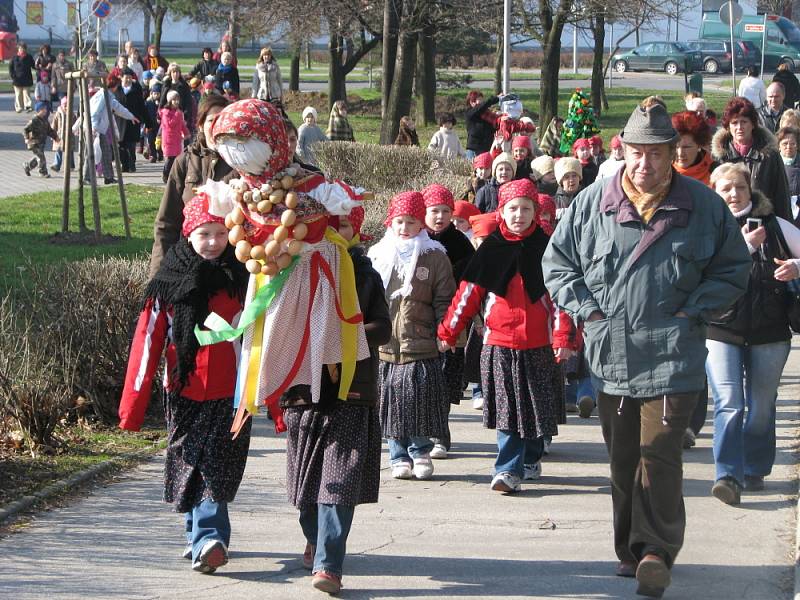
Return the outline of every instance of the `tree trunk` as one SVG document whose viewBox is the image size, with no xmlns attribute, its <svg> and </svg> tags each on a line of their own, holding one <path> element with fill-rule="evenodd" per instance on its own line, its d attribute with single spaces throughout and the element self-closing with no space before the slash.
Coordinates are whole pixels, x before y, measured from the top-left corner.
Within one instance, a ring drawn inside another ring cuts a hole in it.
<svg viewBox="0 0 800 600">
<path fill-rule="evenodd" d="M 381 128 L 380 144 L 391 144 L 397 136 L 399 129 L 399 122 L 401 117 L 409 114 L 411 106 L 412 90 L 416 61 L 417 36 L 414 32 L 401 31 L 398 42 L 397 54 L 393 82 Z"/>
<path fill-rule="evenodd" d="M 160 5 L 156 5 L 155 10 L 153 17 L 154 24 L 153 43 L 160 54 L 160 46 L 163 28 L 163 22 L 168 10 Z"/>
<path fill-rule="evenodd" d="M 342 67 L 343 41 L 342 37 L 339 32 L 336 24 L 331 18 L 330 23 L 329 48 L 329 83 L 328 88 L 329 104 L 330 109 L 337 100 L 346 100 L 345 74 Z"/>
<path fill-rule="evenodd" d="M 299 91 L 300 64 L 301 62 L 302 47 L 300 42 L 294 42 L 291 47 L 290 79 L 289 86 L 289 91 Z"/>
<path fill-rule="evenodd" d="M 497 43 L 495 55 L 494 76 L 494 92 L 496 96 L 502 93 L 503 73 L 503 41 L 502 24 L 498 32 L 497 37 Z"/>
<path fill-rule="evenodd" d="M 143 10 L 143 39 L 144 47 L 143 52 L 146 51 L 146 47 L 150 44 L 151 38 L 151 18 L 149 12 Z"/>
<path fill-rule="evenodd" d="M 402 12 L 402 0 L 385 0 L 384 5 L 383 34 L 382 61 L 381 90 L 381 115 L 385 116 L 394 77 L 394 71 L 397 54 L 398 34 L 400 19 Z"/>
<path fill-rule="evenodd" d="M 541 126 L 546 129 L 552 118 L 558 114 L 559 75 L 561 55 L 561 39 L 564 23 L 554 20 L 551 30 L 546 32 L 545 41 L 543 48 L 543 58 L 540 87 L 540 104 L 539 109 Z"/>
<path fill-rule="evenodd" d="M 229 39 L 234 56 L 236 55 L 238 47 L 238 40 L 240 33 L 240 27 L 239 10 L 238 3 L 232 3 L 228 18 L 228 29 Z"/>
<path fill-rule="evenodd" d="M 603 71 L 604 61 L 605 20 L 603 15 L 597 15 L 592 21 L 592 28 L 594 40 L 592 73 L 591 84 L 591 101 L 598 118 L 601 114 L 602 110 L 602 101 L 604 84 L 605 80 Z"/>
<path fill-rule="evenodd" d="M 432 23 L 428 22 L 419 35 L 419 49 L 421 54 L 419 62 L 421 74 L 421 79 L 420 77 L 424 125 L 429 125 L 436 122 L 435 103 L 437 85 L 436 80 L 435 58 L 436 50 L 435 44 L 436 26 Z"/>
</svg>

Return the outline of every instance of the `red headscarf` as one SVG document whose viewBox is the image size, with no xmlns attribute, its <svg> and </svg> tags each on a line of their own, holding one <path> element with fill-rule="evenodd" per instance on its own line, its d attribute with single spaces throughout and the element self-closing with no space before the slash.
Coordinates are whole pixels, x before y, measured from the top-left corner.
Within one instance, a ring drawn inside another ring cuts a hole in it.
<svg viewBox="0 0 800 600">
<path fill-rule="evenodd" d="M 284 121 L 279 111 L 269 102 L 252 98 L 238 101 L 228 105 L 218 115 L 213 126 L 212 137 L 215 139 L 222 136 L 234 136 L 242 138 L 255 138 L 269 145 L 272 153 L 263 172 L 258 175 L 238 173 L 251 186 L 260 185 L 267 182 L 277 173 L 286 167 L 291 159 Z"/>
<path fill-rule="evenodd" d="M 388 214 L 383 226 L 390 227 L 393 218 L 400 216 L 411 216 L 419 220 L 424 222 L 426 212 L 425 199 L 421 193 L 414 191 L 406 191 L 398 194 L 393 197 L 390 203 Z"/>
<path fill-rule="evenodd" d="M 421 193 L 424 199 L 425 208 L 440 205 L 446 205 L 452 210 L 454 210 L 454 200 L 453 195 L 448 188 L 440 184 L 435 183 L 428 186 L 421 191 Z"/>
<path fill-rule="evenodd" d="M 469 220 L 472 230 L 474 236 L 482 237 L 486 237 L 492 233 L 498 226 L 497 214 L 494 212 L 481 214 L 470 216 Z"/>
<path fill-rule="evenodd" d="M 479 168 L 490 169 L 492 165 L 493 160 L 492 156 L 489 152 L 485 152 L 478 155 L 473 159 L 472 167 L 476 169 Z"/>
<path fill-rule="evenodd" d="M 453 216 L 469 220 L 473 216 L 481 214 L 479 209 L 472 203 L 461 200 L 455 202 L 455 207 L 453 211 Z"/>
<path fill-rule="evenodd" d="M 538 226 L 549 236 L 553 234 L 555 227 L 556 206 L 552 197 L 545 194 L 538 194 L 535 200 L 537 206 L 537 210 L 535 219 Z"/>
<path fill-rule="evenodd" d="M 216 223 L 225 224 L 224 218 L 212 215 L 208 212 L 208 197 L 205 193 L 200 193 L 189 201 L 184 207 L 183 212 L 184 220 L 182 228 L 182 236 L 187 237 L 197 228 L 204 224 L 212 222 Z"/>
<path fill-rule="evenodd" d="M 526 178 L 526 179 L 513 180 L 500 186 L 498 193 L 498 216 L 503 206 L 513 199 L 523 197 L 528 198 L 535 202 L 538 195 L 538 190 L 536 186 L 531 180 Z"/>
<path fill-rule="evenodd" d="M 512 149 L 517 148 L 525 148 L 531 151 L 531 144 L 530 139 L 528 135 L 516 135 L 512 140 Z"/>
</svg>

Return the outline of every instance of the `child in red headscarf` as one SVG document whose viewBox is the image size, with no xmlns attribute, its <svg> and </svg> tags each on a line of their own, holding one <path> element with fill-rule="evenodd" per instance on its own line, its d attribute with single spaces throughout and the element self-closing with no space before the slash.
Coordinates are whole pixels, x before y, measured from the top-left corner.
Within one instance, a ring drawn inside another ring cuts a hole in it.
<svg viewBox="0 0 800 600">
<path fill-rule="evenodd" d="M 493 157 L 489 152 L 485 152 L 476 156 L 472 161 L 473 171 L 473 175 L 470 179 L 467 190 L 461 195 L 461 199 L 469 202 L 474 203 L 479 191 L 491 177 Z"/>
<path fill-rule="evenodd" d="M 194 331 L 212 311 L 233 322 L 241 312 L 249 274 L 235 257 L 223 219 L 209 214 L 207 197 L 201 195 L 192 199 L 184 208 L 183 238 L 166 253 L 159 270 L 147 287 L 143 308 L 134 333 L 119 413 L 121 429 L 138 431 L 143 423 L 155 374 L 162 355 L 166 355 L 164 402 L 168 432 L 164 500 L 174 504 L 176 511 L 184 513 L 187 545 L 182 556 L 192 560 L 192 570 L 209 574 L 227 562 L 231 530 L 227 504 L 234 499 L 243 475 L 249 447 L 250 427 L 249 421 L 235 440 L 229 435 L 234 415 L 233 397 L 236 379 L 238 341 L 199 347 Z"/>
<path fill-rule="evenodd" d="M 509 494 L 519 491 L 522 478 L 538 478 L 544 449 L 544 436 L 557 435 L 557 424 L 563 403 L 563 385 L 555 358 L 566 359 L 573 351 L 556 343 L 555 332 L 573 327 L 571 321 L 553 305 L 544 285 L 541 262 L 549 237 L 536 222 L 538 192 L 531 180 L 515 180 L 500 187 L 498 201 L 499 227 L 483 241 L 464 273 L 462 282 L 438 330 L 441 348 L 453 347 L 459 334 L 482 308 L 485 326 L 481 361 L 484 425 L 497 431 L 498 452 L 491 489 Z"/>
<path fill-rule="evenodd" d="M 596 180 L 599 169 L 598 165 L 593 160 L 592 148 L 590 140 L 585 138 L 579 138 L 573 145 L 572 150 L 573 156 L 580 161 L 582 169 L 582 183 L 584 187 L 588 187 Z"/>
<path fill-rule="evenodd" d="M 512 155 L 517 164 L 517 169 L 515 173 L 514 179 L 530 179 L 532 172 L 531 166 L 532 156 L 532 151 L 530 137 L 524 134 L 513 136 L 512 143 Z"/>
<path fill-rule="evenodd" d="M 448 393 L 436 340 L 436 326 L 440 322 L 455 291 L 453 268 L 442 245 L 430 238 L 425 228 L 426 206 L 422 193 L 410 191 L 400 193 L 392 199 L 385 225 L 388 229 L 382 240 L 370 248 L 368 255 L 382 279 L 393 325 L 391 341 L 380 348 L 380 378 L 382 382 L 380 415 L 383 435 L 388 438 L 392 475 L 396 479 L 429 479 L 434 472 L 430 455 L 433 445 L 431 438 L 441 438 L 446 432 L 446 416 L 441 399 Z"/>
</svg>

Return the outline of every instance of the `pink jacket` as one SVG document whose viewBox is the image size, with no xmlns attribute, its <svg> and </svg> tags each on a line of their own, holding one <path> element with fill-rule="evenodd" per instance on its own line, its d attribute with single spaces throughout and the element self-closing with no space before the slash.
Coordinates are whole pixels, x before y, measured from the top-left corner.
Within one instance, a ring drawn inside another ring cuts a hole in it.
<svg viewBox="0 0 800 600">
<path fill-rule="evenodd" d="M 159 114 L 161 129 L 162 150 L 165 157 L 174 157 L 180 155 L 183 149 L 183 139 L 189 137 L 190 133 L 184 120 L 183 114 L 180 109 L 165 108 L 159 109 Z"/>
</svg>

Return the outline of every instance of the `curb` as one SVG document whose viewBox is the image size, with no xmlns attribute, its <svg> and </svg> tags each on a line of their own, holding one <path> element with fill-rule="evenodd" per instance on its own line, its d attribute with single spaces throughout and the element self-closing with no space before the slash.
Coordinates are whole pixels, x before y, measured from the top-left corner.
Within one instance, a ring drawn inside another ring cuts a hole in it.
<svg viewBox="0 0 800 600">
<path fill-rule="evenodd" d="M 0 524 L 40 503 L 49 499 L 70 489 L 79 487 L 88 481 L 121 466 L 122 464 L 133 461 L 137 462 L 152 457 L 156 452 L 143 451 L 123 455 L 92 466 L 67 478 L 57 481 L 30 495 L 24 496 L 0 508 Z"/>
</svg>

